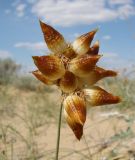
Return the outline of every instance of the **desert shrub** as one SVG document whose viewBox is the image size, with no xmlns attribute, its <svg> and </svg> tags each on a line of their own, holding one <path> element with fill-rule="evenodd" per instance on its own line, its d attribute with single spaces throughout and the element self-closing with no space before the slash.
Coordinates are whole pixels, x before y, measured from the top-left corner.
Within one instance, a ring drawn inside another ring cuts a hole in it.
<svg viewBox="0 0 135 160">
<path fill-rule="evenodd" d="M 133 109 L 135 104 L 135 94 L 134 96 L 135 90 L 135 80 L 134 78 L 126 77 L 117 77 L 119 78 L 109 79 L 108 79 L 104 81 L 104 85 L 108 91 L 112 91 L 115 95 L 119 95 L 121 98 L 121 103 L 117 104 L 118 105 L 113 105 L 104 108 L 108 108 L 116 106 L 116 108 L 122 110 Z"/>
<path fill-rule="evenodd" d="M 13 77 L 16 75 L 20 68 L 20 65 L 16 64 L 16 62 L 9 58 L 2 60 L 1 58 L 0 61 L 0 84 L 7 84 L 11 82 Z"/>
<path fill-rule="evenodd" d="M 29 90 L 33 91 L 37 89 L 38 84 L 36 80 L 32 77 L 27 75 L 23 76 L 25 75 L 21 75 L 19 76 L 18 76 L 14 79 L 13 84 L 14 86 L 22 90 L 22 89 L 25 90 Z"/>
<path fill-rule="evenodd" d="M 50 88 L 51 87 L 46 86 L 41 82 L 40 82 L 33 77 L 32 74 L 26 74 L 24 75 L 21 71 L 21 65 L 18 64 L 13 60 L 9 58 L 6 59 L 0 59 L 0 85 L 10 85 L 22 90 L 26 90 L 35 91 L 44 92 L 44 91 L 48 92 L 52 92 L 54 90 Z"/>
<path fill-rule="evenodd" d="M 30 91 L 34 91 L 42 93 L 46 92 L 49 93 L 53 92 L 53 88 L 49 87 L 46 85 L 45 85 L 41 82 L 35 79 L 35 77 L 28 75 L 19 75 L 15 77 L 16 76 L 14 76 L 12 84 L 13 84 L 13 86 L 21 90 Z"/>
</svg>

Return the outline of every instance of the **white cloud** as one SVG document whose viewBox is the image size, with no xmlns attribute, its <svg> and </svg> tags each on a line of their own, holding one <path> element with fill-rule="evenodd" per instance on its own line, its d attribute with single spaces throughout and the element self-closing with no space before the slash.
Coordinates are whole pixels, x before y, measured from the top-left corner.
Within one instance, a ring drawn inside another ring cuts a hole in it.
<svg viewBox="0 0 135 160">
<path fill-rule="evenodd" d="M 132 5 L 126 4 L 128 5 L 124 5 L 120 7 L 119 6 L 118 13 L 121 19 L 126 19 L 131 16 L 134 15 L 135 15 L 135 7 L 132 6 Z"/>
<path fill-rule="evenodd" d="M 71 0 L 44 0 L 39 0 L 32 3 L 32 13 L 33 13 L 40 18 L 45 20 L 47 22 L 56 26 L 56 25 L 65 26 L 69 26 L 81 24 L 89 24 L 97 22 L 102 22 L 109 21 L 117 19 L 125 19 L 131 16 L 135 15 L 135 8 L 132 4 L 132 0 Z M 115 4 L 120 4 L 114 7 L 111 6 Z"/>
<path fill-rule="evenodd" d="M 106 40 L 110 40 L 111 38 L 111 36 L 110 35 L 107 35 L 103 36 L 103 39 Z"/>
<path fill-rule="evenodd" d="M 2 59 L 6 58 L 11 57 L 11 53 L 9 51 L 5 50 L 0 50 L 0 58 Z"/>
<path fill-rule="evenodd" d="M 18 4 L 16 7 L 17 16 L 19 17 L 23 17 L 24 16 L 24 12 L 26 7 L 26 4 L 20 3 L 22 4 Z"/>
<path fill-rule="evenodd" d="M 19 42 L 15 44 L 14 47 L 18 48 L 22 48 L 32 50 L 36 50 L 34 51 L 41 50 L 45 50 L 46 48 L 46 46 L 44 42 L 37 42 L 33 43 L 29 42 Z"/>
<path fill-rule="evenodd" d="M 132 65 L 134 65 L 134 59 L 131 60 L 128 58 L 126 59 L 120 56 L 121 54 L 116 53 L 104 52 L 103 54 L 101 53 L 103 56 L 99 62 L 99 66 L 104 67 L 102 68 L 107 67 L 109 69 L 115 69 L 119 71 L 123 69 L 124 68 L 129 68 L 127 69 L 131 68 Z M 130 61 L 130 64 L 129 62 Z"/>
<path fill-rule="evenodd" d="M 131 0 L 109 0 L 109 2 L 111 5 L 115 5 L 128 4 L 132 4 L 133 1 Z"/>
</svg>

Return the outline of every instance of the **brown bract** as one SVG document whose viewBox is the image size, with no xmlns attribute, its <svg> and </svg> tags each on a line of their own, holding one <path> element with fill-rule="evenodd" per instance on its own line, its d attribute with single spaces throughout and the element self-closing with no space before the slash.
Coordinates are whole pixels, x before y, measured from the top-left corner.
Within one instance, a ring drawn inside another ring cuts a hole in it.
<svg viewBox="0 0 135 160">
<path fill-rule="evenodd" d="M 67 96 L 67 97 L 64 101 L 64 109 L 65 117 L 69 125 L 75 134 L 78 139 L 80 139 L 82 135 L 83 131 L 83 126 L 85 122 L 86 118 L 86 104 L 83 98 L 80 97 L 76 95 L 69 95 L 71 96 Z"/>
<path fill-rule="evenodd" d="M 43 74 L 38 70 L 34 71 L 32 73 L 36 78 L 42 82 L 47 85 L 51 85 L 55 83 L 54 82 L 48 79 L 43 75 L 45 74 Z"/>
<path fill-rule="evenodd" d="M 99 55 L 92 56 L 87 54 L 83 55 L 78 56 L 72 60 L 71 61 L 69 64 L 69 70 L 75 74 L 76 76 L 81 77 L 85 77 L 89 75 L 90 73 L 94 68 L 96 64 L 101 56 Z"/>
<path fill-rule="evenodd" d="M 87 53 L 88 54 L 93 55 L 97 55 L 99 51 L 99 41 L 96 41 L 91 48 L 90 47 Z"/>
<path fill-rule="evenodd" d="M 51 56 L 33 56 L 34 62 L 36 66 L 37 66 L 41 73 L 42 72 L 48 79 L 52 80 L 56 80 L 60 78 L 65 74 L 65 70 L 64 65 L 59 58 L 53 55 L 49 55 Z"/>
<path fill-rule="evenodd" d="M 88 89 L 84 89 L 84 91 L 83 89 L 85 97 L 88 103 L 92 106 L 97 106 L 102 105 L 113 104 L 118 103 L 120 102 L 120 98 L 118 96 L 114 96 L 110 93 L 109 93 L 103 89 L 97 86 L 94 86 Z"/>
<path fill-rule="evenodd" d="M 97 31 L 97 29 L 94 30 L 83 35 L 82 35 L 76 39 L 73 43 L 73 47 L 74 51 L 78 54 L 83 54 L 87 53 L 87 52 L 89 49 L 89 47 L 93 39 L 95 34 Z"/>
<path fill-rule="evenodd" d="M 40 24 L 43 34 L 44 34 L 44 38 L 48 47 L 52 52 L 56 53 L 63 52 L 67 47 L 67 43 L 65 41 L 63 36 L 57 31 L 52 27 L 51 26 L 46 24 L 41 21 L 40 20 Z"/>
<path fill-rule="evenodd" d="M 96 66 L 89 74 L 88 76 L 80 79 L 83 84 L 83 85 L 87 85 L 88 87 L 94 84 L 100 80 L 106 77 L 115 77 L 117 74 L 117 72 L 110 70 L 106 70 L 100 67 L 98 67 Z"/>
<path fill-rule="evenodd" d="M 97 29 L 87 33 L 80 36 L 71 44 L 66 42 L 63 36 L 56 30 L 51 26 L 40 21 L 40 24 L 44 37 L 46 43 L 51 52 L 51 55 L 37 56 L 33 56 L 34 62 L 38 69 L 38 70 L 32 72 L 35 77 L 42 82 L 47 85 L 57 85 L 64 95 L 65 99 L 63 104 L 64 110 L 64 115 L 67 122 L 70 127 L 78 140 L 80 140 L 83 134 L 83 128 L 86 118 L 86 103 L 89 103 L 90 107 L 95 106 L 102 105 L 120 103 L 120 98 L 109 93 L 103 89 L 97 86 L 93 86 L 97 82 L 102 79 L 106 77 L 113 77 L 117 75 L 116 71 L 108 70 L 104 69 L 97 66 L 96 65 L 102 55 L 98 55 L 99 49 L 99 41 L 95 42 L 92 47 L 90 46 L 93 39 L 97 31 Z"/>
<path fill-rule="evenodd" d="M 66 93 L 70 93 L 75 91 L 75 89 L 77 89 L 78 82 L 76 77 L 72 72 L 68 71 L 66 71 L 65 75 L 60 79 L 59 84 L 62 91 Z"/>
</svg>

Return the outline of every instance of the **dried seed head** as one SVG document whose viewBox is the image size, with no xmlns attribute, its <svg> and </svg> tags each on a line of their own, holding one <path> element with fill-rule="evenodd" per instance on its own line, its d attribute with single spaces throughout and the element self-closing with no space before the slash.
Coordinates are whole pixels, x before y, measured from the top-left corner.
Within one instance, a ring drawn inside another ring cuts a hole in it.
<svg viewBox="0 0 135 160">
<path fill-rule="evenodd" d="M 59 84 L 62 91 L 66 93 L 74 92 L 77 87 L 77 80 L 76 76 L 72 73 L 68 71 L 66 71 L 65 75 L 60 79 Z"/>
<path fill-rule="evenodd" d="M 89 86 L 90 85 L 96 84 L 95 83 L 103 78 L 108 77 L 113 77 L 117 75 L 117 72 L 110 70 L 106 70 L 102 68 L 96 66 L 89 74 L 89 76 L 82 79 L 82 82 L 87 85 Z"/>
<path fill-rule="evenodd" d="M 89 49 L 87 53 L 88 54 L 93 55 L 97 55 L 99 51 L 99 41 L 96 41 L 92 47 L 90 48 Z"/>
<path fill-rule="evenodd" d="M 83 35 L 82 35 L 76 39 L 73 43 L 73 48 L 76 53 L 80 54 L 84 54 L 88 52 L 90 45 L 93 39 L 95 34 L 97 31 L 97 29 L 94 30 Z"/>
<path fill-rule="evenodd" d="M 85 55 L 81 55 L 77 57 L 72 60 L 71 61 L 69 64 L 69 71 L 73 72 L 76 76 L 81 77 L 85 77 L 89 75 L 89 74 L 94 68 L 97 62 L 101 56 L 99 55 L 93 56 L 86 54 Z"/>
<path fill-rule="evenodd" d="M 57 53 L 61 53 L 67 48 L 67 44 L 66 43 L 63 36 L 57 31 L 52 27 L 46 24 L 41 21 L 40 20 L 40 24 L 43 34 L 44 34 L 44 38 L 48 47 L 52 52 Z"/>
<path fill-rule="evenodd" d="M 49 55 L 51 56 L 33 56 L 34 62 L 37 67 L 38 67 L 39 71 L 43 73 L 47 79 L 50 79 L 51 81 L 56 80 L 62 77 L 65 73 L 65 69 L 63 64 L 59 58 L 53 55 Z"/>
<path fill-rule="evenodd" d="M 36 78 L 42 82 L 47 85 L 51 85 L 55 83 L 54 82 L 49 80 L 50 79 L 48 79 L 38 70 L 34 71 L 32 73 Z"/>
<path fill-rule="evenodd" d="M 64 107 L 64 114 L 67 122 L 70 127 L 74 133 L 78 140 L 80 140 L 83 134 L 83 128 L 86 118 L 86 102 L 89 102 L 90 106 L 95 106 L 108 104 L 112 104 L 120 102 L 120 98 L 118 96 L 114 96 L 103 89 L 99 87 L 95 86 L 91 87 L 91 85 L 95 84 L 99 80 L 105 77 L 115 76 L 118 74 L 115 72 L 110 70 L 106 70 L 96 66 L 96 64 L 101 56 L 98 55 L 99 49 L 99 41 L 95 42 L 95 43 L 91 48 L 90 46 L 93 39 L 97 31 L 97 29 L 83 35 L 79 37 L 74 41 L 72 45 L 66 43 L 63 36 L 60 33 L 50 26 L 40 21 L 41 28 L 44 35 L 45 40 L 49 49 L 53 52 L 53 55 L 45 56 L 35 56 L 33 57 L 35 65 L 40 69 L 32 72 L 34 76 L 45 84 L 52 84 L 57 83 L 62 91 L 68 95 L 65 99 L 63 103 Z M 89 86 L 90 85 L 90 89 L 81 89 L 87 86 L 85 85 Z"/>
<path fill-rule="evenodd" d="M 71 95 L 67 97 L 64 101 L 64 114 L 67 122 L 73 131 L 76 137 L 80 140 L 81 137 L 83 133 L 83 126 L 85 122 L 86 118 L 86 105 L 84 99 L 76 95 Z"/>
<path fill-rule="evenodd" d="M 118 103 L 120 102 L 120 98 L 118 96 L 114 96 L 111 94 L 107 92 L 103 89 L 97 86 L 93 86 L 95 87 L 91 87 L 90 89 L 85 89 L 83 90 L 84 92 L 85 97 L 87 102 L 92 106 L 97 106 L 102 105 L 113 104 Z"/>
</svg>

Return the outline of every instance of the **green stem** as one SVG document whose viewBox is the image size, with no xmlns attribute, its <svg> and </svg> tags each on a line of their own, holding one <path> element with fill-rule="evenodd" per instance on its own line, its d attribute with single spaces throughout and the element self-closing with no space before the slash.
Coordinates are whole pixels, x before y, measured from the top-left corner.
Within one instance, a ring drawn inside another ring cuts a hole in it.
<svg viewBox="0 0 135 160">
<path fill-rule="evenodd" d="M 59 152 L 60 138 L 61 124 L 62 112 L 63 100 L 61 103 L 59 115 L 58 127 L 57 138 L 56 151 L 56 155 L 55 160 L 58 160 Z"/>
</svg>

